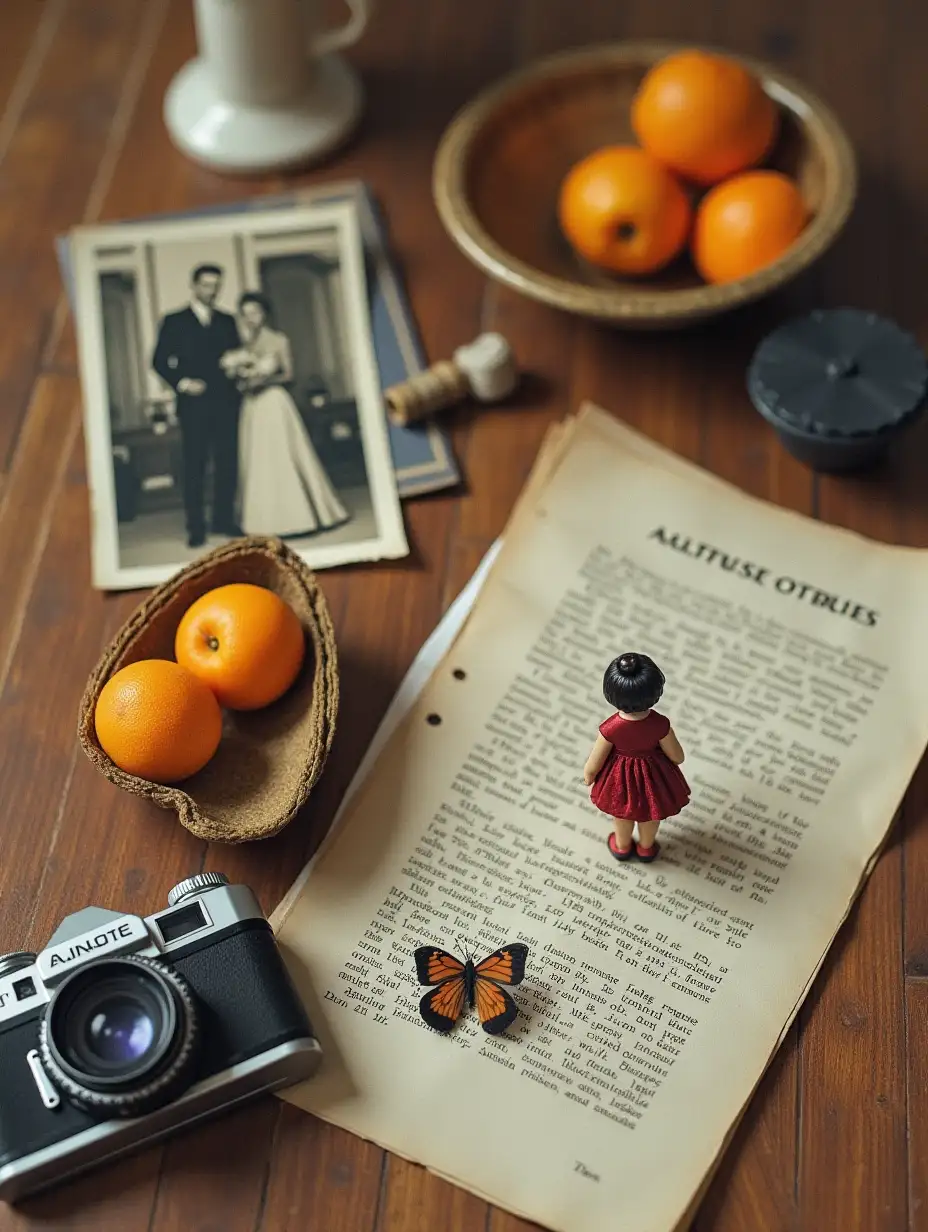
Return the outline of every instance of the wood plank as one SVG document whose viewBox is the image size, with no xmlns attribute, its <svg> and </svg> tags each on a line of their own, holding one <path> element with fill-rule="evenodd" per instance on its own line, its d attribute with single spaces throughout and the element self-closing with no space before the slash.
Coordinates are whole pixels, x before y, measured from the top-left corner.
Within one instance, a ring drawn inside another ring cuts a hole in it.
<svg viewBox="0 0 928 1232">
<path fill-rule="evenodd" d="M 76 708 L 87 675 L 104 644 L 139 601 L 136 594 L 106 598 L 89 589 L 87 531 L 89 521 L 82 446 L 77 442 L 68 475 L 70 486 L 57 504 L 38 582 L 26 610 L 24 634 L 16 656 L 37 661 L 34 640 L 26 635 L 35 623 L 34 611 L 51 605 L 63 638 L 70 637 L 69 674 L 65 680 L 54 659 L 38 660 L 62 685 L 61 697 L 33 681 L 30 696 L 37 711 L 50 703 L 64 724 L 61 740 L 51 739 L 55 732 L 44 730 L 43 755 L 54 759 L 57 774 L 41 765 L 36 776 L 48 799 L 34 814 L 51 818 L 32 854 L 38 871 L 20 867 L 19 880 L 33 923 L 29 933 L 35 945 L 43 944 L 61 913 L 93 902 L 145 915 L 162 904 L 171 885 L 202 865 L 204 847 L 165 813 L 115 789 L 78 752 L 75 738 Z M 178 156 L 164 138 L 159 109 L 165 87 L 193 40 L 189 5 L 180 0 L 173 5 L 150 72 L 144 77 L 139 107 L 101 209 L 122 215 L 197 198 L 197 184 L 190 182 L 191 165 Z M 91 1210 L 95 1232 L 134 1232 L 151 1227 L 153 1203 L 162 1169 L 162 1148 L 154 1148 L 119 1168 L 110 1168 L 25 1205 L 25 1217 L 54 1221 L 56 1228 L 83 1227 Z M 241 1190 L 227 1189 L 211 1198 L 216 1217 L 230 1227 L 243 1201 Z M 22 774 L 34 774 L 35 768 L 23 745 L 28 734 L 18 722 L 19 744 L 8 741 L 8 752 Z M 189 1178 L 161 1192 L 161 1219 L 172 1219 L 178 1197 L 189 1196 Z M 189 1156 L 209 1167 L 211 1141 L 207 1135 Z M 183 1151 L 168 1156 L 167 1173 L 174 1178 L 183 1173 Z M 69 589 L 67 602 L 48 594 L 56 581 Z M 78 397 L 76 380 L 64 381 L 74 404 Z M 11 909 L 4 912 L 4 926 L 13 929 L 15 918 Z M 220 191 L 240 192 L 242 186 L 223 182 Z M 90 834 L 97 858 L 87 859 Z M 2 712 L 14 723 L 16 715 L 8 705 Z M 0 882 L 5 908 L 11 905 L 4 885 Z M 16 780 L 7 775 L 9 790 L 17 790 Z M 227 1141 L 222 1150 L 233 1156 L 233 1144 Z M 98 194 L 106 181 L 95 179 Z M 260 1194 L 261 1175 L 252 1190 Z M 13 870 L 4 862 L 8 879 Z M 20 824 L 25 832 L 28 814 Z"/>
<path fill-rule="evenodd" d="M 928 978 L 928 902 L 922 889 L 928 877 L 928 759 L 923 759 L 903 803 L 901 828 L 894 841 L 902 844 L 904 865 L 903 898 L 904 924 L 904 969 L 907 976 Z"/>
<path fill-rule="evenodd" d="M 891 117 L 889 130 L 885 134 L 885 161 L 870 172 L 870 178 L 880 175 L 889 215 L 889 241 L 892 259 L 882 276 L 889 281 L 893 311 L 904 326 L 915 331 L 923 344 L 928 343 L 928 311 L 919 274 L 928 258 L 928 238 L 924 224 L 924 211 L 928 198 L 928 166 L 918 153 L 923 144 L 920 119 L 928 113 L 928 77 L 925 70 L 925 41 L 928 36 L 928 12 L 918 0 L 896 0 L 892 45 L 892 71 L 883 84 Z M 918 518 L 924 529 L 926 520 L 923 503 L 910 498 L 911 489 L 907 481 L 905 506 L 907 518 Z M 899 462 L 908 481 L 910 469 L 916 471 L 918 458 L 907 455 Z"/>
<path fill-rule="evenodd" d="M 280 1110 L 279 1103 L 269 1097 L 224 1116 L 222 1120 L 199 1126 L 172 1139 L 165 1147 L 162 1172 L 149 1226 L 184 1232 L 188 1229 L 215 1228 L 227 1232 L 253 1232 L 262 1216 L 265 1179 L 272 1164 L 273 1132 Z"/>
<path fill-rule="evenodd" d="M 569 4 L 561 0 L 530 0 L 521 6 L 518 49 L 519 60 L 524 62 L 565 49 L 600 42 L 627 39 L 664 39 L 682 42 L 707 42 L 715 38 L 716 5 L 685 4 L 682 0 L 670 0 L 650 8 L 637 0 L 621 5 L 602 3 Z"/>
<path fill-rule="evenodd" d="M 886 178 L 893 258 L 887 275 L 891 286 L 893 310 L 898 321 L 915 332 L 924 347 L 928 341 L 928 319 L 921 282 L 912 272 L 923 268 L 928 249 L 923 219 L 928 202 L 928 167 L 915 152 L 920 140 L 918 124 L 895 124 L 891 138 L 892 166 Z M 904 859 L 905 962 L 908 975 L 928 976 L 928 898 L 920 889 L 928 875 L 928 763 L 923 762 L 903 805 Z M 928 422 L 923 420 L 904 442 L 894 461 L 891 481 L 873 495 L 881 501 L 891 500 L 901 526 L 903 542 L 928 547 L 928 511 L 924 499 L 925 472 L 924 461 L 928 440 Z M 894 46 L 891 107 L 893 116 L 924 115 L 928 102 L 928 76 L 925 72 L 924 47 L 928 32 L 928 11 L 911 0 L 903 0 L 897 12 L 898 28 L 907 31 L 901 46 Z M 909 1167 L 913 1186 L 916 1177 Z"/>
<path fill-rule="evenodd" d="M 5 1232 L 31 1232 L 35 1229 L 66 1229 L 70 1232 L 96 1232 L 100 1229 L 130 1232 L 145 1230 L 157 1179 L 157 1157 L 150 1152 L 143 1155 L 129 1157 L 110 1168 L 108 1174 L 90 1173 L 58 1190 L 53 1190 L 26 1200 L 16 1207 L 0 1206 L 0 1228 Z M 101 1175 L 107 1178 L 101 1184 Z"/>
<path fill-rule="evenodd" d="M 908 1232 L 926 1232 L 928 1228 L 928 981 L 921 979 L 908 979 L 906 983 L 905 994 L 908 1112 Z"/>
<path fill-rule="evenodd" d="M 17 130 L 24 107 L 31 93 L 60 19 L 63 7 L 62 0 L 30 0 L 30 3 L 16 3 L 7 6 L 4 13 L 3 40 L 0 46 L 0 168 L 11 139 Z"/>
<path fill-rule="evenodd" d="M 375 1146 L 288 1105 L 278 1105 L 280 1112 L 279 1133 L 274 1143 L 263 1218 L 260 1226 L 266 1232 L 290 1232 L 298 1228 L 342 1229 L 360 1232 L 373 1226 L 380 1198 L 385 1153 Z"/>
<path fill-rule="evenodd" d="M 474 1232 L 485 1227 L 488 1208 L 484 1202 L 472 1194 L 439 1178 L 418 1165 L 390 1156 L 388 1177 L 377 1232 L 446 1232 Z"/>
<path fill-rule="evenodd" d="M 921 125 L 911 121 L 924 115 L 928 96 L 924 57 L 925 38 L 928 33 L 928 14 L 921 5 L 904 0 L 895 9 L 891 78 L 888 83 L 890 118 L 885 134 L 889 164 L 883 167 L 891 251 L 888 276 L 893 312 L 902 325 L 915 331 L 923 346 L 928 342 L 928 317 L 916 272 L 928 251 L 922 218 L 928 202 L 928 169 L 917 154 Z M 908 1226 L 914 1232 L 928 1230 L 928 1085 L 928 985 L 922 977 L 905 981 L 906 1123 L 908 1178 Z M 928 765 L 924 759 L 903 804 L 902 852 L 903 955 L 906 974 L 921 977 L 928 975 L 928 904 L 922 888 L 928 869 Z M 928 423 L 922 422 L 897 454 L 890 478 L 876 496 L 881 503 L 888 495 L 896 509 L 901 542 L 928 547 L 928 513 L 924 499 L 924 459 L 928 433 Z"/>
<path fill-rule="evenodd" d="M 529 1222 L 493 1206 L 491 1210 L 487 1232 L 535 1232 L 541 1225 Z"/>
<path fill-rule="evenodd" d="M 54 504 L 63 483 L 66 465 L 73 452 L 79 429 L 79 409 L 74 382 L 53 375 L 39 380 L 35 386 L 11 472 L 0 495 L 0 576 L 3 580 L 3 602 L 0 606 L 0 693 L 22 627 L 24 608 L 35 579 L 47 538 Z"/>
<path fill-rule="evenodd" d="M 907 1222 L 905 1053 L 901 932 L 901 853 L 894 845 L 882 857 L 830 956 L 801 1016 L 801 1151 L 797 1192 L 801 1221 L 807 1226 L 905 1227 Z M 809 11 L 805 55 L 818 58 L 817 85 L 849 128 L 863 167 L 860 198 L 844 237 L 822 264 L 821 285 L 825 303 L 855 303 L 879 311 L 890 310 L 891 219 L 885 177 L 890 169 L 893 120 L 888 89 L 861 89 L 861 82 L 888 84 L 894 71 L 890 14 L 856 1 L 846 6 L 842 24 L 854 36 L 835 39 L 835 25 L 813 9 Z M 891 472 L 867 478 L 821 478 L 818 510 L 823 520 L 849 526 L 881 539 L 896 540 L 901 530 L 891 495 Z"/>
<path fill-rule="evenodd" d="M 898 848 L 885 852 L 830 954 L 802 1014 L 801 1074 L 802 1082 L 801 1150 L 798 1193 L 801 1227 L 905 1227 L 907 1222 L 905 1048 L 902 997 L 899 885 L 901 862 Z"/>
<path fill-rule="evenodd" d="M 17 801 L 15 810 L 5 811 L 3 823 L 4 860 L 0 866 L 0 893 L 4 908 L 0 929 L 0 949 L 21 948 L 32 936 L 34 915 L 41 909 L 40 891 L 46 871 L 47 844 L 36 841 L 36 823 L 41 820 L 43 838 L 54 826 L 63 791 L 74 763 L 77 705 L 88 669 L 99 650 L 102 597 L 90 591 L 86 538 L 87 508 L 81 445 L 75 441 L 60 497 L 56 503 L 38 577 L 25 606 L 20 631 L 4 682 L 0 712 L 0 778 L 6 798 Z M 45 906 L 53 913 L 60 903 Z"/>
<path fill-rule="evenodd" d="M 112 124 L 80 217 L 72 222 L 90 223 L 96 221 L 110 188 L 115 169 L 123 153 L 127 136 L 133 122 L 142 87 L 146 80 L 150 60 L 167 16 L 169 0 L 151 0 L 145 10 L 145 19 L 128 65 L 122 91 L 114 113 Z M 77 373 L 77 352 L 76 337 L 65 292 L 60 286 L 40 361 L 42 371 L 60 371 L 72 374 Z M 55 359 L 60 351 L 61 359 Z"/>
<path fill-rule="evenodd" d="M 144 0 L 95 0 L 94 4 L 72 3 L 65 6 L 7 149 L 0 181 L 0 246 L 5 254 L 0 277 L 0 318 L 6 323 L 0 337 L 0 470 L 7 470 L 60 288 L 52 241 L 55 234 L 81 216 L 123 87 L 128 64 L 146 14 Z"/>
<path fill-rule="evenodd" d="M 192 9 L 187 0 L 151 0 L 145 9 L 146 23 L 137 44 L 129 77 L 133 84 L 121 101 L 118 125 L 114 124 L 109 143 L 100 163 L 83 212 L 71 219 L 71 224 L 118 220 L 231 201 L 260 192 L 278 192 L 283 184 L 273 177 L 258 181 L 214 174 L 180 156 L 171 142 L 162 117 L 163 97 L 175 73 L 196 51 Z M 57 297 L 53 321 L 42 357 L 43 369 L 73 373 L 77 371 L 77 348 L 72 319 L 62 290 Z"/>
<path fill-rule="evenodd" d="M 720 1164 L 692 1225 L 693 1232 L 720 1232 L 724 1229 L 786 1229 L 796 1226 L 795 1178 L 797 1145 L 797 1094 L 798 1090 L 797 1033 L 794 1027 L 777 1052 Z"/>
</svg>

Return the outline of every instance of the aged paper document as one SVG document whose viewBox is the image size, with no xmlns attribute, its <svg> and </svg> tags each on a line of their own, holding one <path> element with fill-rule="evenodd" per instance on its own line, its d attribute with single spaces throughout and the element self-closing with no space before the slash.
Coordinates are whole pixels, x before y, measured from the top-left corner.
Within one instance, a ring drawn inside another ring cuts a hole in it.
<svg viewBox="0 0 928 1232">
<path fill-rule="evenodd" d="M 594 409 L 587 409 L 548 441 L 465 626 L 371 767 L 306 876 L 278 914 L 279 940 L 312 1013 L 327 1057 L 317 1078 L 284 1094 L 291 1102 L 422 1163 L 504 1207 L 562 1232 L 666 1232 L 683 1224 L 886 836 L 893 815 L 928 738 L 928 650 L 920 633 L 928 594 L 928 555 L 877 544 L 758 502 L 654 446 Z M 592 806 L 580 775 L 598 726 L 611 712 L 600 691 L 608 660 L 630 648 L 652 654 L 668 678 L 659 710 L 669 716 L 685 750 L 692 803 L 660 827 L 661 856 L 654 864 L 616 863 L 605 848 L 610 822 Z M 531 946 L 526 979 L 516 993 L 522 1014 L 505 1036 L 490 1038 L 471 1014 L 446 1038 L 425 1027 L 411 951 L 427 942 L 458 950 L 460 938 L 479 954 L 516 939 Z"/>
</svg>

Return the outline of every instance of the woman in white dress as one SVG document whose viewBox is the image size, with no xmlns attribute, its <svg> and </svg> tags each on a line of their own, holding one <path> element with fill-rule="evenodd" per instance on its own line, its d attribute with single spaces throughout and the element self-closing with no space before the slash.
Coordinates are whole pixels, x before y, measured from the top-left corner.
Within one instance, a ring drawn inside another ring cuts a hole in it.
<svg viewBox="0 0 928 1232">
<path fill-rule="evenodd" d="M 350 515 L 340 501 L 311 442 L 297 408 L 285 385 L 293 379 L 291 347 L 286 335 L 269 327 L 270 305 L 264 296 L 249 291 L 241 296 L 238 307 L 242 348 L 223 356 L 221 363 L 243 392 L 240 421 L 239 521 L 246 534 L 297 536 L 327 530 L 348 520 Z"/>
</svg>

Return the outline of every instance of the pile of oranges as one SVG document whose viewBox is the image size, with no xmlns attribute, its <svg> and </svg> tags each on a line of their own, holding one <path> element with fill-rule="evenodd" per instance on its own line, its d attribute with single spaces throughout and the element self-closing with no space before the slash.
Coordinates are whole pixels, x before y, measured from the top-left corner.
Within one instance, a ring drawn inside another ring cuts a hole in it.
<svg viewBox="0 0 928 1232">
<path fill-rule="evenodd" d="M 656 272 L 678 256 L 689 242 L 692 259 L 701 277 L 708 283 L 725 283 L 744 277 L 772 263 L 788 249 L 806 225 L 807 212 L 797 184 L 779 171 L 756 168 L 772 148 L 780 122 L 776 105 L 753 75 L 734 60 L 690 49 L 670 56 L 649 69 L 632 102 L 631 123 L 641 147 L 616 145 L 597 150 L 572 168 L 562 184 L 558 204 L 561 227 L 572 246 L 585 259 L 616 274 L 641 275 Z M 706 190 L 694 207 L 693 200 L 699 190 Z"/>
<path fill-rule="evenodd" d="M 95 707 L 95 730 L 102 749 L 122 771 L 165 785 L 182 781 L 203 768 L 215 754 L 222 738 L 222 706 L 232 710 L 259 710 L 280 698 L 293 684 L 305 658 L 305 639 L 300 621 L 288 604 L 270 590 L 252 584 L 236 583 L 213 589 L 194 602 L 183 615 L 175 636 L 175 660 L 151 659 L 134 662 L 114 674 L 102 689 Z"/>
</svg>

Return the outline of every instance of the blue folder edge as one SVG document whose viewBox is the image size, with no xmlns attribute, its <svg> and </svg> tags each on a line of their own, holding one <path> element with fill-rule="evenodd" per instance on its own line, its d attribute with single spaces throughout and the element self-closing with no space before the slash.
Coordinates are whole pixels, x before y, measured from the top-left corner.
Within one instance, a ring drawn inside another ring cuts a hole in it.
<svg viewBox="0 0 928 1232">
<path fill-rule="evenodd" d="M 373 194 L 362 181 L 345 181 L 271 196 L 261 196 L 234 203 L 160 215 L 158 219 L 224 215 L 254 210 L 284 209 L 306 204 L 351 200 L 356 202 L 365 251 L 373 342 L 383 390 L 423 370 L 425 358 L 405 290 L 388 249 L 385 223 Z M 388 421 L 388 431 L 399 497 L 405 498 L 444 489 L 460 483 L 460 475 L 446 434 L 433 424 L 412 428 L 401 427 Z M 69 236 L 56 239 L 56 252 L 64 286 L 73 311 L 75 302 Z"/>
</svg>

